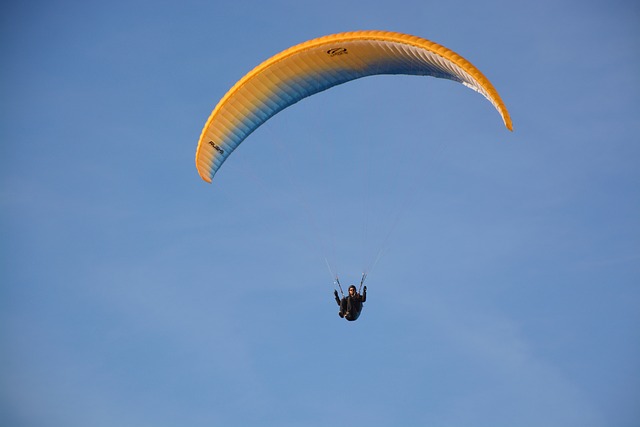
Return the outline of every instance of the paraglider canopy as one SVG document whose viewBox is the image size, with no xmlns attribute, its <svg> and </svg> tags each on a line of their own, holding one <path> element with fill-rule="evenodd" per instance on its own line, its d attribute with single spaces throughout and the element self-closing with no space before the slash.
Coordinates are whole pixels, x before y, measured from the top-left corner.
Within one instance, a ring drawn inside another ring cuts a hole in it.
<svg viewBox="0 0 640 427">
<path fill-rule="evenodd" d="M 346 82 L 367 76 L 385 74 L 401 74 L 437 77 L 456 81 L 478 92 L 491 102 L 501 116 L 507 129 L 512 130 L 512 123 L 508 112 L 498 93 L 490 82 L 476 67 L 456 53 L 440 45 L 422 38 L 400 33 L 377 31 L 358 31 L 331 35 L 311 40 L 292 47 L 270 58 L 248 73 L 231 88 L 216 106 L 205 125 L 200 138 L 196 154 L 196 164 L 199 174 L 205 181 L 210 182 L 218 169 L 235 148 L 251 133 L 276 113 L 304 98 Z"/>
</svg>

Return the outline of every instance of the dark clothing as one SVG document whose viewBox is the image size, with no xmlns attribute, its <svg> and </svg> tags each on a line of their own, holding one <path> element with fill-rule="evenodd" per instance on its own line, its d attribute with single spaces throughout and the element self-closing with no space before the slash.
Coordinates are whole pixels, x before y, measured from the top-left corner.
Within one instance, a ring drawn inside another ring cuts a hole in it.
<svg viewBox="0 0 640 427">
<path fill-rule="evenodd" d="M 361 313 L 363 306 L 363 304 L 366 300 L 366 287 L 365 287 L 362 295 L 356 292 L 353 296 L 349 295 L 344 297 L 340 300 L 336 291 L 334 294 L 337 303 L 340 307 L 339 315 L 349 321 L 353 321 L 357 320 Z"/>
</svg>

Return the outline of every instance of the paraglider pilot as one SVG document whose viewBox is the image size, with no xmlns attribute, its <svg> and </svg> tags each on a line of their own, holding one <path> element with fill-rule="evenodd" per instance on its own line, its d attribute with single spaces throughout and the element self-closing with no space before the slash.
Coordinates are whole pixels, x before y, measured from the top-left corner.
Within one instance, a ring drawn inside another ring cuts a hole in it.
<svg viewBox="0 0 640 427">
<path fill-rule="evenodd" d="M 364 286 L 362 295 L 358 293 L 355 285 L 351 285 L 348 290 L 349 295 L 340 299 L 337 290 L 334 291 L 335 300 L 340 307 L 339 316 L 349 321 L 353 321 L 357 320 L 363 308 L 363 304 L 366 300 L 367 287 Z"/>
</svg>

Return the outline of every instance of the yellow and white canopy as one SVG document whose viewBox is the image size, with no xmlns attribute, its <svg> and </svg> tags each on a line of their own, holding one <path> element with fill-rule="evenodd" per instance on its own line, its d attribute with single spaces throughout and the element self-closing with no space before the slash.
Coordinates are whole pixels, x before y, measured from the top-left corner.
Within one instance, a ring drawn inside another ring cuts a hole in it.
<svg viewBox="0 0 640 427">
<path fill-rule="evenodd" d="M 425 39 L 400 33 L 376 31 L 358 31 L 331 35 L 311 40 L 292 47 L 272 57 L 255 68 L 236 83 L 218 103 L 205 125 L 197 147 L 196 164 L 199 174 L 205 181 L 210 182 L 218 169 L 234 149 L 252 132 L 276 113 L 304 98 L 346 82 L 366 76 L 385 74 L 400 74 L 429 76 L 454 80 L 480 93 L 491 102 L 500 114 L 507 128 L 512 131 L 512 123 L 508 112 L 498 93 L 486 77 L 469 62 L 449 49 Z"/>
</svg>

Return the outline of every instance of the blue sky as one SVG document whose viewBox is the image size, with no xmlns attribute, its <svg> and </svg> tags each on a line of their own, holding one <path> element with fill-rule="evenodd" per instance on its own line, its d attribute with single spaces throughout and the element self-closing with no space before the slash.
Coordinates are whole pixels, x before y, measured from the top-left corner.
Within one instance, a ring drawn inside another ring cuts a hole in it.
<svg viewBox="0 0 640 427">
<path fill-rule="evenodd" d="M 14 427 L 271 426 L 637 426 L 640 422 L 640 119 L 640 6 L 632 1 L 441 2 L 145 1 L 5 1 L 1 15 L 2 83 L 0 325 L 0 424 Z M 361 29 L 391 30 L 417 35 L 447 46 L 475 64 L 497 87 L 514 120 L 514 133 L 505 130 L 497 113 L 484 98 L 453 82 L 428 78 L 385 76 L 362 79 L 311 97 L 282 112 L 250 136 L 230 158 L 210 186 L 199 179 L 194 166 L 195 145 L 208 115 L 227 89 L 255 65 L 289 46 L 326 34 Z M 330 271 L 339 273 L 344 285 L 358 280 L 363 268 L 369 268 L 369 299 L 359 320 L 349 324 L 337 316 Z"/>
</svg>

